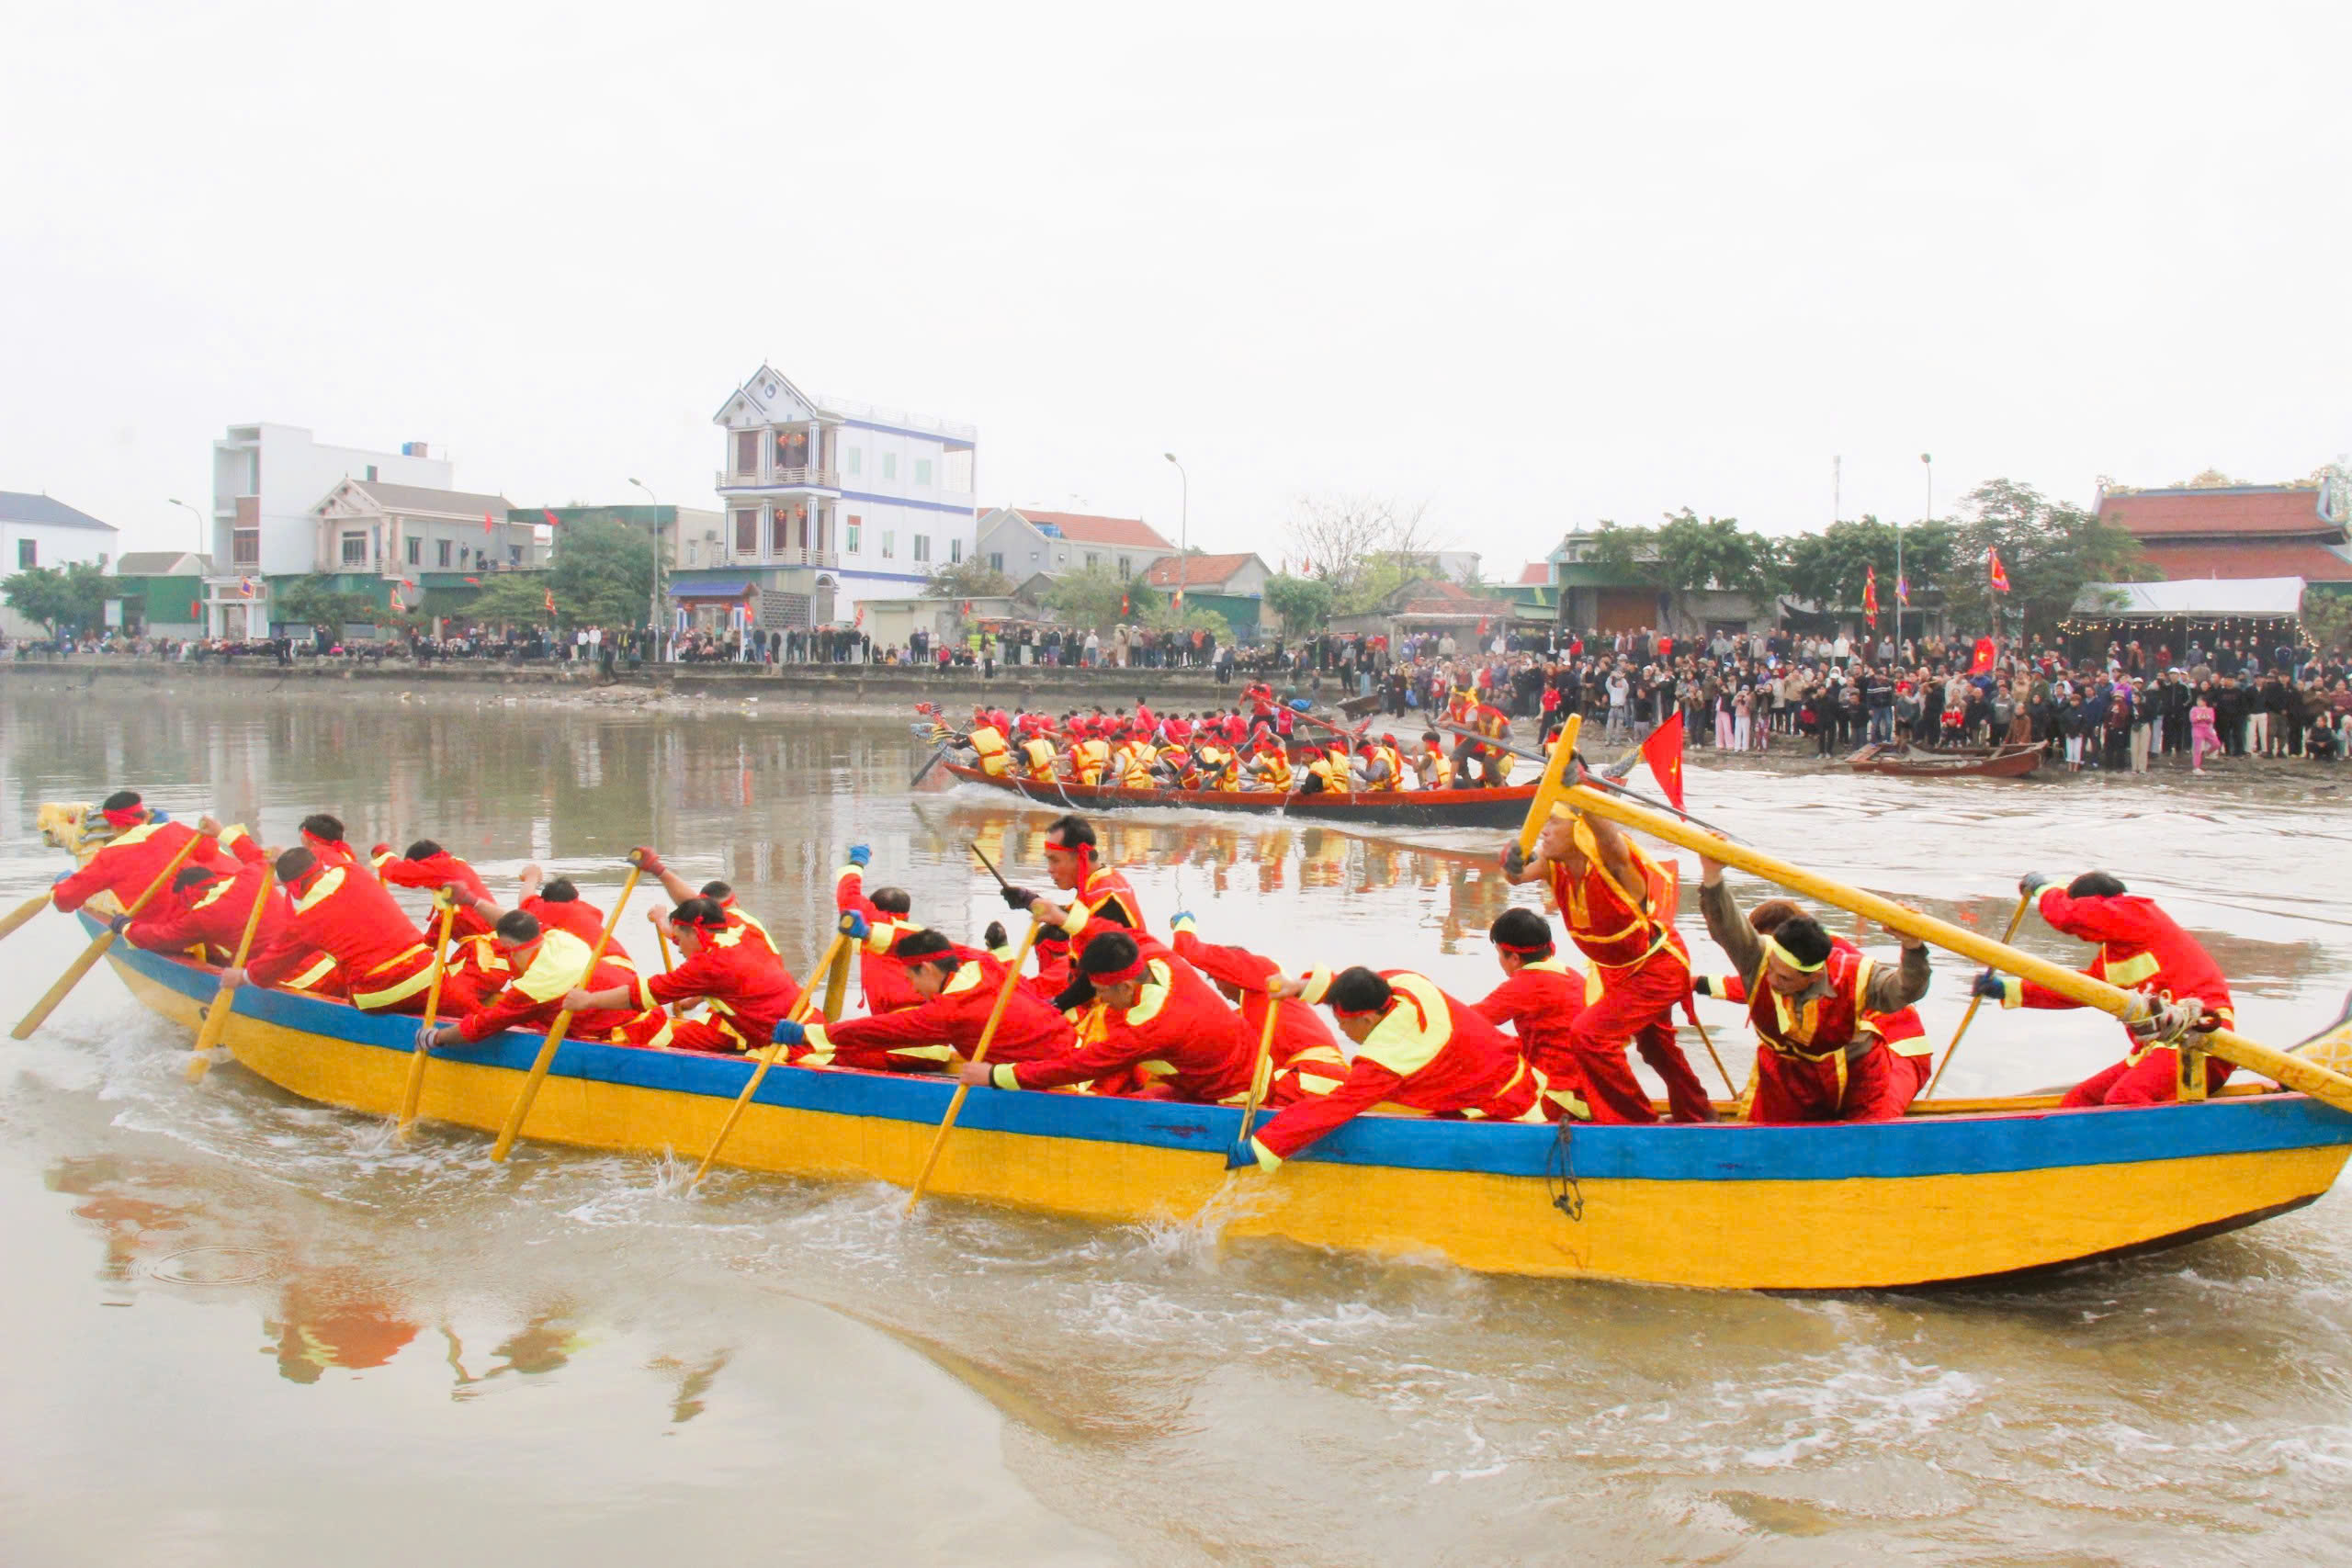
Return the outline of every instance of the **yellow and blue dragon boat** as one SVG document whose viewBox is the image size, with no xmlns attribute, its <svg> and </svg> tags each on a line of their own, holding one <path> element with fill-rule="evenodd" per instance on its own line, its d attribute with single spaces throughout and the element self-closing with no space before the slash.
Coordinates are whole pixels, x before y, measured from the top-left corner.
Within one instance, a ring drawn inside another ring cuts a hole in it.
<svg viewBox="0 0 2352 1568">
<path fill-rule="evenodd" d="M 1477 1271 L 1803 1292 L 1909 1286 L 2018 1274 L 2186 1243 L 2303 1207 L 2329 1190 L 2352 1149 L 2352 1117 L 2298 1092 L 2226 1093 L 2199 1103 L 2060 1111 L 2052 1098 L 1951 1103 L 1951 1110 L 1866 1124 L 1532 1126 L 1370 1115 L 1353 1121 L 1270 1176 L 1225 1169 L 1241 1112 L 1232 1108 L 1057 1093 L 981 1091 L 972 1094 L 930 1184 L 934 1194 L 1116 1223 L 1183 1222 L 1209 1215 L 1226 1235 L 1449 1262 Z M 768 1074 L 726 1146 L 726 1163 L 751 1170 L 823 1179 L 911 1182 L 954 1089 L 945 1079 L 781 1066 Z M 569 1041 L 560 1047 L 526 1128 L 527 1138 L 603 1151 L 696 1154 L 709 1146 L 753 1062 Z M 224 1043 L 238 1064 L 295 1096 L 368 1115 L 398 1113 L 417 1021 L 247 986 L 237 990 Z M 538 1049 L 538 1036 L 512 1033 L 434 1056 L 421 1103 L 426 1119 L 491 1133 L 500 1127 Z M 193 1031 L 216 993 L 217 971 L 170 955 L 116 947 L 109 960 L 138 1000 Z"/>
</svg>

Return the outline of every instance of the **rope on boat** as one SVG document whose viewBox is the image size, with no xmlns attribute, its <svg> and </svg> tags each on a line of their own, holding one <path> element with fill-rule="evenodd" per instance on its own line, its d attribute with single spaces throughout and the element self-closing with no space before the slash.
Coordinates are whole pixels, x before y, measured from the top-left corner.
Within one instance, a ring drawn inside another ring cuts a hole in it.
<svg viewBox="0 0 2352 1568">
<path fill-rule="evenodd" d="M 1574 1163 L 1571 1120 L 1564 1115 L 1557 1124 L 1555 1140 L 1546 1161 L 1546 1182 L 1551 1193 L 1551 1204 L 1573 1223 L 1580 1223 L 1583 1218 L 1585 1204 Z"/>
</svg>

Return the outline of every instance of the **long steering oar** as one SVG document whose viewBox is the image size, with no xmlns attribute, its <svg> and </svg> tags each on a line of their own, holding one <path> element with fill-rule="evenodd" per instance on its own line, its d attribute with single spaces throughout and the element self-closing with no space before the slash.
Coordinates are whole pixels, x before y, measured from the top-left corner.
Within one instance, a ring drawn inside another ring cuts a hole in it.
<svg viewBox="0 0 2352 1568">
<path fill-rule="evenodd" d="M 1932 1099 L 1945 1071 L 1949 1067 L 1984 998 L 1973 994 L 1969 1004 L 1940 1062 L 1921 1099 Z M 2002 937 L 2003 943 L 2012 942 L 2033 900 L 2033 894 L 2021 896 Z"/>
<path fill-rule="evenodd" d="M 1685 811 L 1612 781 L 1601 773 L 1587 771 L 1587 783 L 1657 809 L 1671 813 L 1687 822 L 1729 838 L 1728 832 Z M 1553 761 L 1559 752 L 1556 746 L 1551 758 L 1442 721 L 1431 721 L 1432 728 L 1503 750 L 1523 760 L 1544 763 L 1546 767 L 1546 788 L 1554 777 Z M 1563 743 L 1572 744 L 1577 728 L 1580 727 L 1582 716 L 1572 716 L 1561 731 Z M 1522 842 L 1523 852 L 1532 853 L 1533 841 L 1531 837 Z M 1534 805 L 1546 803 L 1544 789 L 1540 787 Z M 1544 813 L 1548 815 L 1549 805 L 1544 804 Z"/>
<path fill-rule="evenodd" d="M 493 1145 L 491 1156 L 494 1162 L 503 1162 L 520 1133 L 540 1087 L 571 1025 L 572 1013 L 560 1010 L 550 1025 L 541 1047 Z M 611 940 L 612 933 L 643 872 L 632 856 L 631 868 L 611 914 L 604 923 L 580 983 L 593 986 L 594 970 Z"/>
<path fill-rule="evenodd" d="M 910 790 L 919 786 L 929 774 L 947 755 L 947 749 L 942 745 L 911 778 L 908 786 Z"/>
<path fill-rule="evenodd" d="M 2150 999 L 1871 894 L 1826 879 L 1749 847 L 1713 838 L 1664 813 L 1625 797 L 1572 785 L 1563 795 L 1577 809 L 1610 819 L 1807 896 L 1861 915 L 1883 927 L 1917 937 L 1971 960 L 2012 974 L 2129 1023 L 2150 1014 Z M 2225 1029 L 2199 1034 L 2202 1048 L 2215 1055 L 2352 1115 L 2352 1079 L 2308 1059 L 2275 1050 Z"/>
<path fill-rule="evenodd" d="M 973 1065 L 983 1064 L 1029 955 L 1042 930 L 1042 924 L 1034 917 L 1007 970 L 970 1060 Z M 906 1213 L 911 1215 L 919 1204 L 968 1092 L 969 1086 L 959 1082 L 910 1191 Z"/>
<path fill-rule="evenodd" d="M 234 1002 L 234 988 L 223 984 L 219 987 L 198 1037 L 185 1076 L 189 1083 L 201 1083 L 209 1071 L 212 1051 L 222 1042 Z M 235 949 L 232 967 L 242 970 L 245 967 L 260 922 L 274 887 L 275 863 L 265 859 L 259 888 Z"/>
<path fill-rule="evenodd" d="M 1545 769 L 1538 783 L 1517 840 L 1521 857 L 1532 857 L 1553 808 L 1564 797 L 1567 771 L 1572 763 L 1582 721 L 1580 714 L 1568 716 L 1548 758 L 1539 758 Z"/>
<path fill-rule="evenodd" d="M 116 942 L 118 933 L 110 923 L 67 968 L 12 1031 L 13 1039 L 28 1040 L 40 1026 Z M 206 841 L 201 835 L 193 834 L 132 904 L 124 912 L 124 919 L 135 918 L 160 890 L 166 886 L 198 844 Z"/>
<path fill-rule="evenodd" d="M 0 940 L 13 932 L 53 902 L 50 893 L 42 893 L 27 901 L 0 920 Z"/>
<path fill-rule="evenodd" d="M 457 902 L 444 894 L 435 897 L 440 911 L 431 977 L 421 1027 L 409 1068 L 396 1133 L 398 1138 L 405 1140 L 418 1114 L 430 1050 L 430 1034 L 437 1027 L 439 1001 L 447 971 L 447 954 Z"/>
<path fill-rule="evenodd" d="M 752 1100 L 765 1075 L 786 1048 L 779 1043 L 772 1043 L 759 1055 L 758 1063 L 729 1111 L 687 1185 L 689 1192 L 703 1179 Z M 842 916 L 842 928 L 837 931 L 815 969 L 810 971 L 808 984 L 786 1016 L 790 1021 L 804 1022 L 819 996 L 818 984 L 850 939 L 846 927 L 850 915 Z"/>
</svg>

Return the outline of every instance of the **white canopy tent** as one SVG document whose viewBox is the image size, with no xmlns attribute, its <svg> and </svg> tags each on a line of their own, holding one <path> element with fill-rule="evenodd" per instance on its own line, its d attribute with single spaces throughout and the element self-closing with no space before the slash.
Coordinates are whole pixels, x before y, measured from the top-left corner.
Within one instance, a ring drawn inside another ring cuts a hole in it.
<svg viewBox="0 0 2352 1568">
<path fill-rule="evenodd" d="M 2299 577 L 2251 579 L 2200 579 L 2125 583 L 2086 583 L 2071 607 L 2071 615 L 2102 621 L 2159 621 L 2189 618 L 2207 620 L 2270 620 L 2299 618 L 2306 581 Z"/>
</svg>

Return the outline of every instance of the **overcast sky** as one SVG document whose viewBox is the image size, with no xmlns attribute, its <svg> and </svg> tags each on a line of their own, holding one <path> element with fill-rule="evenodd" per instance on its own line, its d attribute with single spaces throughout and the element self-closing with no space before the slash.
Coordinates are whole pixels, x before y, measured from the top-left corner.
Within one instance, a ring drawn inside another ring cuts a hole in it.
<svg viewBox="0 0 2352 1568">
<path fill-rule="evenodd" d="M 456 457 L 458 484 L 527 503 L 633 500 L 632 475 L 670 501 L 711 507 L 721 441 L 709 417 L 764 358 L 806 388 L 976 423 L 981 500 L 1179 519 L 1172 448 L 1190 468 L 1192 541 L 1275 555 L 1297 495 L 1346 490 L 1428 501 L 1442 529 L 1504 575 L 1578 523 L 1645 523 L 1682 505 L 1785 532 L 1828 521 L 1832 456 L 1844 457 L 1843 514 L 1919 515 L 1928 450 L 1939 506 L 1993 475 L 2087 502 L 2099 477 L 2159 485 L 2211 466 L 2256 481 L 2299 477 L 2352 446 L 2346 384 L 2352 199 L 2352 6 L 939 6 L 106 5 L 0 6 L 0 489 L 44 490 L 124 528 L 126 548 L 181 544 L 195 529 L 164 498 L 206 502 L 209 443 L 233 422 L 284 421 L 364 447 L 423 439 Z"/>
</svg>

